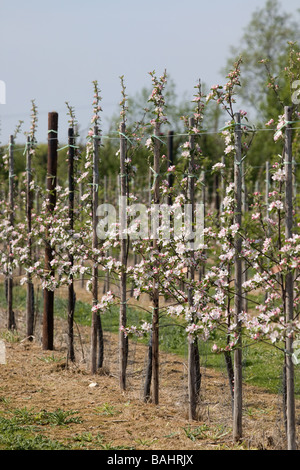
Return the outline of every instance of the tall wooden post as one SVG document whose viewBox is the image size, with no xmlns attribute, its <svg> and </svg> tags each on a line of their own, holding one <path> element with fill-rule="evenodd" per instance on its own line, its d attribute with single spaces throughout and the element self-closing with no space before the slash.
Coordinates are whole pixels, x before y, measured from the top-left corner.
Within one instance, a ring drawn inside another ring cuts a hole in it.
<svg viewBox="0 0 300 470">
<path fill-rule="evenodd" d="M 293 184 L 292 161 L 292 128 L 289 123 L 292 119 L 292 107 L 285 107 L 285 119 L 286 123 L 284 152 L 285 154 L 285 205 L 285 235 L 286 239 L 291 239 L 293 230 Z M 294 366 L 292 358 L 293 348 L 293 334 L 288 334 L 286 338 L 286 406 L 287 428 L 287 436 L 288 450 L 296 450 L 296 429 L 295 425 L 294 370 Z M 294 317 L 293 309 L 294 307 L 294 285 L 293 272 L 290 270 L 286 275 L 286 322 L 289 323 L 293 321 Z"/>
<path fill-rule="evenodd" d="M 126 199 L 127 201 L 127 178 L 125 161 L 126 157 L 126 138 L 124 137 L 126 129 L 123 121 L 120 126 L 120 183 L 120 198 L 121 232 L 127 227 Z M 127 279 L 126 273 L 127 265 L 127 237 L 125 237 L 124 233 L 121 233 L 121 256 L 122 270 L 120 278 L 120 317 L 119 321 L 120 327 L 126 327 L 127 305 L 126 287 L 127 287 L 126 279 Z M 123 331 L 120 328 L 119 335 L 119 364 L 120 366 L 119 379 L 121 391 L 126 389 L 126 373 L 127 357 L 126 338 Z"/>
<path fill-rule="evenodd" d="M 241 321 L 239 317 L 243 307 L 242 296 L 242 262 L 241 258 L 242 244 L 242 238 L 237 234 L 235 240 L 235 284 L 234 307 L 234 320 L 236 325 L 238 338 L 236 347 L 234 351 L 234 392 L 233 415 L 233 437 L 235 441 L 239 441 L 242 436 L 242 336 Z M 235 223 L 241 226 L 242 218 L 242 189 L 241 146 L 241 124 L 240 113 L 236 113 L 234 117 L 235 121 L 235 154 L 234 177 L 234 181 L 236 205 L 234 217 Z"/>
<path fill-rule="evenodd" d="M 8 329 L 13 329 L 16 327 L 13 309 L 13 270 L 12 265 L 13 257 L 11 239 L 8 242 L 8 263 L 7 292 L 7 297 L 8 319 Z M 9 214 L 9 221 L 12 228 L 14 224 L 14 137 L 15 136 L 11 135 L 9 141 L 9 192 L 8 196 Z"/>
<path fill-rule="evenodd" d="M 50 112 L 48 115 L 48 146 L 47 169 L 47 180 L 46 184 L 47 194 L 47 198 L 46 211 L 48 217 L 53 213 L 56 203 L 56 190 L 57 168 L 57 152 L 58 140 L 57 136 L 58 128 L 58 113 L 54 112 Z M 54 292 L 46 287 L 44 291 L 43 331 L 43 350 L 53 350 L 54 328 Z M 45 232 L 45 268 L 52 277 L 55 273 L 51 265 L 52 258 L 53 259 L 51 243 L 49 239 L 49 231 L 50 227 L 48 225 Z"/>
<path fill-rule="evenodd" d="M 26 207 L 27 229 L 27 233 L 28 239 L 27 243 L 28 253 L 28 265 L 30 266 L 32 262 L 32 236 L 31 232 L 32 228 L 32 202 L 33 204 L 32 195 L 31 184 L 32 180 L 31 163 L 31 140 L 29 135 L 27 138 L 26 161 Z M 32 281 L 32 276 L 29 271 L 27 274 L 27 336 L 29 340 L 33 340 L 34 326 L 34 289 Z"/>
<path fill-rule="evenodd" d="M 159 289 L 157 286 L 157 276 L 159 276 L 159 267 L 157 264 L 156 269 L 156 273 L 154 273 L 153 286 L 153 304 L 152 327 L 152 368 L 153 390 L 153 402 L 157 405 L 159 402 Z M 159 180 L 160 166 L 160 140 L 156 137 L 154 140 L 154 163 L 153 167 L 154 175 L 153 200 L 154 207 L 158 209 L 160 202 Z M 159 247 L 157 240 L 158 233 L 156 232 L 153 237 L 153 250 L 154 252 L 158 251 Z M 154 129 L 154 135 L 158 137 L 160 132 L 160 123 L 156 122 Z"/>
<path fill-rule="evenodd" d="M 74 193 L 75 189 L 74 180 L 74 162 L 75 150 L 74 146 L 75 144 L 74 129 L 69 127 L 68 132 L 68 167 L 69 189 L 68 213 L 69 219 L 69 229 L 71 234 L 73 234 L 74 226 Z M 75 361 L 74 340 L 74 320 L 75 300 L 75 296 L 73 276 L 72 271 L 70 274 L 70 283 L 68 287 L 68 358 L 73 362 Z M 70 271 L 74 264 L 74 257 L 72 253 L 69 253 Z"/>
</svg>

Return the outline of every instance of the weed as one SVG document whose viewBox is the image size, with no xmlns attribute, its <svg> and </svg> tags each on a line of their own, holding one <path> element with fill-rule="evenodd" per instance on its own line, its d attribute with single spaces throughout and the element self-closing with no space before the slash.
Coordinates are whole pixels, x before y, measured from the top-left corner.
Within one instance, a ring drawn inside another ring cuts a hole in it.
<svg viewBox="0 0 300 470">
<path fill-rule="evenodd" d="M 212 428 L 205 424 L 192 428 L 190 425 L 186 428 L 183 428 L 184 432 L 185 432 L 186 436 L 194 442 L 198 439 L 209 439 L 215 441 L 216 441 L 224 437 L 229 434 L 230 431 L 225 428 L 225 427 L 221 425 L 217 426 L 213 426 Z"/>
<path fill-rule="evenodd" d="M 53 412 L 49 412 L 45 410 L 35 413 L 31 410 L 28 410 L 26 407 L 24 408 L 11 411 L 13 415 L 12 421 L 18 424 L 37 425 L 49 425 L 58 426 L 67 425 L 71 423 L 82 423 L 81 418 L 77 417 L 72 416 L 78 412 L 74 411 L 65 411 L 58 409 Z"/>
<path fill-rule="evenodd" d="M 194 442 L 197 440 L 195 439 L 202 439 L 206 437 L 205 431 L 208 431 L 209 427 L 205 424 L 202 425 L 194 428 L 193 429 L 190 425 L 186 428 L 183 428 L 184 431 L 187 437 Z"/>
<path fill-rule="evenodd" d="M 73 423 L 81 423 L 82 421 L 80 417 L 75 417 L 74 415 L 78 414 L 78 412 L 72 410 L 64 411 L 60 409 L 58 409 L 53 412 L 45 412 L 50 424 L 59 426 L 66 425 Z"/>
<path fill-rule="evenodd" d="M 89 443 L 93 442 L 93 438 L 94 440 L 92 433 L 88 432 L 85 432 L 81 434 L 76 434 L 73 438 L 74 441 L 79 442 Z"/>
<path fill-rule="evenodd" d="M 119 446 L 115 445 L 113 441 L 112 441 L 108 443 L 102 443 L 98 446 L 103 450 L 133 450 L 136 448 L 129 446 Z"/>
<path fill-rule="evenodd" d="M 95 436 L 90 432 L 84 432 L 80 434 L 76 434 L 73 438 L 74 442 L 79 443 L 74 447 L 76 448 L 87 449 L 94 448 L 98 446 L 103 444 L 104 436 L 98 432 L 96 436 Z"/>
<path fill-rule="evenodd" d="M 1 417 L 0 420 L 0 449 L 5 450 L 66 450 L 69 448 L 62 443 L 44 437 L 38 434 L 33 436 L 32 434 L 33 430 L 31 427 L 20 425 L 9 419 Z"/>
<path fill-rule="evenodd" d="M 1 332 L 1 339 L 2 339 L 9 343 L 16 343 L 20 341 L 20 337 L 19 333 L 13 330 L 5 330 Z"/>
<path fill-rule="evenodd" d="M 101 407 L 95 408 L 96 412 L 98 412 L 102 415 L 109 416 L 113 416 L 120 413 L 120 411 L 116 410 L 114 406 L 107 403 L 104 403 Z"/>
<path fill-rule="evenodd" d="M 11 398 L 1 397 L 0 398 L 0 402 L 4 404 L 6 406 L 8 406 L 11 400 Z"/>
<path fill-rule="evenodd" d="M 209 433 L 209 437 L 213 440 L 216 441 L 226 436 L 230 433 L 230 430 L 226 429 L 226 427 L 222 425 L 216 426 L 214 426 L 213 430 Z"/>
<path fill-rule="evenodd" d="M 165 438 L 171 438 L 176 436 L 179 435 L 179 432 L 173 432 L 167 435 L 163 436 Z"/>
<path fill-rule="evenodd" d="M 135 442 L 144 446 L 147 446 L 148 447 L 155 442 L 157 442 L 158 439 L 149 440 L 145 439 L 143 439 L 137 438 L 139 439 L 135 439 Z"/>
<path fill-rule="evenodd" d="M 37 358 L 41 361 L 48 363 L 56 362 L 60 362 L 65 359 L 63 358 L 55 357 L 53 353 L 52 355 L 39 358 Z"/>
</svg>

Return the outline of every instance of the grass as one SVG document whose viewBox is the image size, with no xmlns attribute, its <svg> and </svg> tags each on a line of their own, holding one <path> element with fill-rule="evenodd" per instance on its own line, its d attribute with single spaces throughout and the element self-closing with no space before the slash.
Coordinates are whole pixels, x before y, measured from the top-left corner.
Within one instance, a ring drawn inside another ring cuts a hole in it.
<svg viewBox="0 0 300 470">
<path fill-rule="evenodd" d="M 81 423 L 82 421 L 80 417 L 72 416 L 78 413 L 75 411 L 65 411 L 60 409 L 50 412 L 43 410 L 37 414 L 32 410 L 26 408 L 16 409 L 8 413 L 12 415 L 11 422 L 17 425 L 39 425 L 43 426 L 47 425 L 58 426 L 62 426 L 67 425 L 71 423 Z"/>
<path fill-rule="evenodd" d="M 32 430 L 26 427 L 19 426 L 15 425 L 11 425 L 9 421 L 4 418 L 0 418 L 0 450 L 66 450 L 70 448 L 63 444 L 58 441 L 49 439 L 41 435 L 33 434 Z"/>
<path fill-rule="evenodd" d="M 98 433 L 84 432 L 80 434 L 72 434 L 72 424 L 81 423 L 82 419 L 75 411 L 58 409 L 50 412 L 45 410 L 37 411 L 25 408 L 10 410 L 10 400 L 0 397 L 1 401 L 6 410 L 0 414 L 0 450 L 64 450 L 87 449 L 112 450 L 134 450 L 134 447 L 120 446 L 112 441 L 106 441 L 103 435 Z M 277 394 L 282 393 L 282 383 L 283 353 L 270 345 L 259 342 L 248 347 L 246 343 L 243 352 L 243 371 L 244 381 L 255 386 L 259 386 L 265 390 Z M 187 342 L 184 328 L 180 327 L 173 319 L 162 317 L 160 323 L 160 349 L 177 355 L 187 358 Z M 186 438 L 194 442 L 209 439 L 217 445 L 224 446 L 223 438 L 231 431 L 223 427 L 204 424 L 199 426 L 188 426 L 183 429 Z M 223 355 L 212 354 L 212 344 L 219 338 L 215 337 L 212 341 L 199 343 L 201 367 L 213 368 L 226 373 L 225 363 Z M 114 333 L 118 333 L 119 323 L 119 306 L 112 306 L 109 312 L 101 317 L 104 330 Z M 90 326 L 91 320 L 91 307 L 89 303 L 78 300 L 76 304 L 75 321 L 79 324 Z M 14 311 L 26 309 L 26 290 L 20 286 L 15 286 L 14 293 Z M 67 300 L 55 295 L 55 315 L 67 320 Z M 150 321 L 146 314 L 141 314 L 136 308 L 128 308 L 128 325 L 134 324 L 145 320 Z M 117 415 L 121 412 L 109 403 L 105 403 L 94 411 L 109 418 Z M 9 343 L 22 340 L 18 334 L 7 331 L 2 331 L 2 338 Z M 46 434 L 54 427 L 66 430 L 61 434 L 69 437 L 59 437 L 59 432 L 55 434 L 56 439 L 50 439 Z M 296 397 L 300 397 L 300 372 L 295 366 L 295 385 Z M 150 447 L 155 440 L 137 438 L 133 440 L 139 446 Z M 3 285 L 0 284 L 0 307 L 5 308 L 6 304 Z M 254 419 L 259 410 L 249 408 L 247 412 L 250 419 Z M 56 361 L 54 355 L 42 358 L 47 362 Z M 164 437 L 172 438 L 179 433 L 171 433 Z M 143 338 L 142 343 L 147 344 L 149 338 Z M 39 309 L 42 311 L 42 301 Z"/>
<path fill-rule="evenodd" d="M 203 424 L 199 426 L 194 426 L 194 427 L 190 425 L 183 429 L 187 438 L 188 438 L 194 442 L 197 440 L 205 439 L 209 439 L 216 442 L 217 441 L 228 435 L 231 431 L 230 429 L 226 429 L 226 427 L 222 425 L 212 426 L 208 426 L 207 424 Z"/>
<path fill-rule="evenodd" d="M 96 408 L 95 411 L 100 414 L 106 416 L 116 416 L 114 415 L 121 413 L 117 410 L 116 410 L 114 406 L 109 404 L 110 403 L 105 403 L 100 407 Z"/>
<path fill-rule="evenodd" d="M 68 425 L 73 422 L 79 422 L 74 418 L 70 416 L 76 413 L 71 411 L 63 412 L 61 409 L 54 412 L 48 412 L 44 410 L 40 412 L 36 413 L 25 408 L 6 411 L 6 416 L 0 416 L 0 449 L 11 450 L 68 450 L 70 446 L 59 441 L 47 438 L 41 433 L 41 429 L 47 426 L 63 426 Z"/>
<path fill-rule="evenodd" d="M 134 450 L 134 447 L 122 446 L 115 445 L 113 441 L 105 442 L 104 436 L 98 433 L 94 436 L 90 431 L 72 435 L 72 424 L 82 422 L 76 411 L 70 410 L 65 411 L 60 409 L 51 412 L 44 410 L 35 413 L 32 409 L 22 408 L 2 412 L 0 418 L 0 450 L 74 450 L 79 449 L 86 450 L 90 449 L 113 450 Z M 50 428 L 54 426 L 63 427 L 67 429 L 68 433 L 68 437 L 60 440 L 56 439 L 54 440 L 49 438 L 45 435 Z"/>
</svg>

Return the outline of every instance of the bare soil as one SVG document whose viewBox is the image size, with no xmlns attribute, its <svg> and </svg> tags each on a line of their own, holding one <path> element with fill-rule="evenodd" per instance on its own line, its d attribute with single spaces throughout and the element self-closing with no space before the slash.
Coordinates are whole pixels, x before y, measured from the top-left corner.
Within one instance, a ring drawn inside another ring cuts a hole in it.
<svg viewBox="0 0 300 470">
<path fill-rule="evenodd" d="M 44 426 L 43 436 L 66 443 L 76 448 L 75 438 L 87 433 L 96 438 L 84 448 L 97 449 L 97 436 L 101 435 L 102 449 L 104 444 L 110 449 L 125 447 L 137 450 L 223 450 L 231 449 L 270 450 L 286 448 L 282 414 L 281 397 L 248 385 L 244 385 L 243 414 L 243 441 L 235 444 L 232 438 L 232 425 L 231 402 L 226 374 L 203 368 L 198 421 L 189 422 L 187 408 L 187 363 L 185 358 L 161 352 L 160 357 L 160 404 L 143 403 L 142 392 L 147 350 L 146 346 L 130 341 L 129 354 L 127 388 L 125 392 L 120 391 L 118 379 L 118 344 L 116 335 L 105 333 L 105 364 L 98 374 L 91 375 L 89 369 L 90 329 L 85 327 L 79 327 L 75 337 L 76 355 L 76 364 L 67 363 L 67 324 L 61 320 L 55 318 L 55 351 L 42 350 L 39 324 L 33 341 L 26 340 L 22 327 L 25 315 L 17 311 L 18 335 L 21 340 L 13 342 L 6 339 L 6 364 L 0 364 L 0 413 L 10 410 L 26 408 L 38 412 L 42 410 L 53 411 L 57 410 L 76 411 L 82 422 L 72 423 L 67 426 Z M 1 312 L 1 332 L 5 333 L 5 312 Z M 297 413 L 299 416 L 299 403 L 297 403 Z"/>
</svg>

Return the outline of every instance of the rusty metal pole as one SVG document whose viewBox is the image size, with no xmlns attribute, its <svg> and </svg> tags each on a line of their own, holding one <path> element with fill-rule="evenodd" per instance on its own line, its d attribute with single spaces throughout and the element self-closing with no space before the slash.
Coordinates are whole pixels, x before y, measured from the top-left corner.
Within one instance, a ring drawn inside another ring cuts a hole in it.
<svg viewBox="0 0 300 470">
<path fill-rule="evenodd" d="M 48 115 L 48 148 L 47 171 L 47 180 L 46 184 L 47 194 L 47 198 L 46 211 L 48 217 L 53 213 L 56 203 L 56 190 L 57 168 L 57 151 L 58 141 L 57 137 L 58 127 L 58 113 L 54 112 L 50 112 Z M 45 288 L 44 293 L 43 330 L 43 339 L 42 344 L 44 350 L 53 350 L 54 324 L 54 293 L 52 290 Z M 51 276 L 54 276 L 54 271 L 51 265 L 52 257 L 52 247 L 49 238 L 49 226 L 46 227 L 45 256 L 45 268 Z"/>
</svg>

